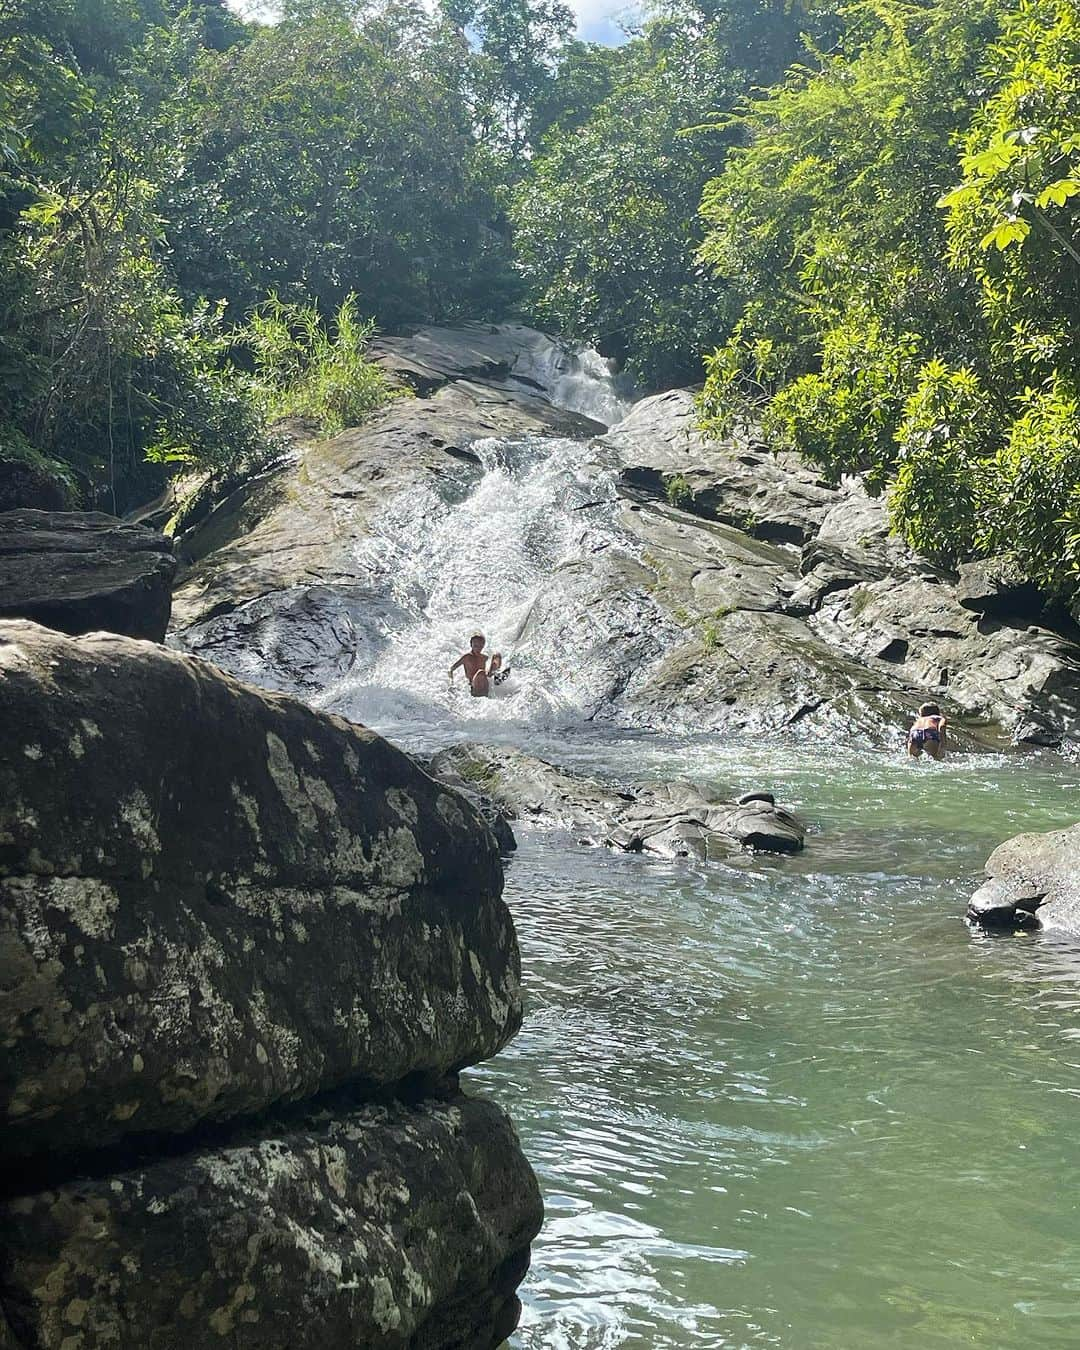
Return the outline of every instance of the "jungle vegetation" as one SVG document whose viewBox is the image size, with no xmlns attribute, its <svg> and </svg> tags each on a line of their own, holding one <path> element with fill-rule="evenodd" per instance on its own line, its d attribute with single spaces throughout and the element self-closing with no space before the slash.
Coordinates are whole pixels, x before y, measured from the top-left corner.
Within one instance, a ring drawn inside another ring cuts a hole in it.
<svg viewBox="0 0 1080 1350">
<path fill-rule="evenodd" d="M 416 323 L 516 317 L 595 345 L 624 364 L 644 390 L 702 381 L 702 424 L 718 435 L 748 432 L 804 454 L 830 478 L 857 471 L 888 496 L 895 528 L 944 564 L 1005 553 L 1053 599 L 1075 596 L 1080 564 L 1080 14 L 1067 0 L 654 0 L 615 49 L 580 41 L 563 0 L 282 0 L 275 23 L 243 22 L 219 0 L 0 0 L 0 469 L 39 498 L 124 512 L 181 468 L 232 476 L 273 454 L 273 418 L 301 410 L 332 430 L 375 409 L 391 392 L 365 355 L 371 333 Z"/>
</svg>

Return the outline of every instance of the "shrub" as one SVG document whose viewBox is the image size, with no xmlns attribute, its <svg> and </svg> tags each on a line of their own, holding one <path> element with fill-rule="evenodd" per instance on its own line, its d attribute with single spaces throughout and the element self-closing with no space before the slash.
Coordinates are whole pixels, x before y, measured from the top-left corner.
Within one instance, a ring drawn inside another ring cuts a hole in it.
<svg viewBox="0 0 1080 1350">
<path fill-rule="evenodd" d="M 687 509 L 692 505 L 694 497 L 692 488 L 686 477 L 680 473 L 667 478 L 665 482 L 665 490 L 667 499 L 670 505 L 679 509 Z"/>
<path fill-rule="evenodd" d="M 403 391 L 394 388 L 380 368 L 366 357 L 374 323 L 359 318 L 357 297 L 351 293 L 341 304 L 329 330 L 314 304 L 286 303 L 273 293 L 252 315 L 246 327 L 234 336 L 237 343 L 250 349 L 255 370 L 255 387 L 270 419 L 294 415 L 316 418 L 328 436 L 357 423 Z"/>
<path fill-rule="evenodd" d="M 977 544 L 981 554 L 1010 553 L 1026 576 L 1051 596 L 1065 598 L 1075 590 L 1080 572 L 1080 413 L 1076 399 L 1056 380 L 1048 388 L 1026 391 L 1020 402 L 1020 413 L 1009 430 L 1008 440 L 982 468 L 986 506 L 980 518 Z"/>
<path fill-rule="evenodd" d="M 953 369 L 936 359 L 927 363 L 904 409 L 904 418 L 896 434 L 899 466 L 889 500 L 892 525 L 917 550 L 945 562 L 963 561 L 978 552 L 977 517 L 987 487 L 979 466 L 991 447 L 994 435 L 992 414 L 985 390 L 970 369 Z"/>
</svg>

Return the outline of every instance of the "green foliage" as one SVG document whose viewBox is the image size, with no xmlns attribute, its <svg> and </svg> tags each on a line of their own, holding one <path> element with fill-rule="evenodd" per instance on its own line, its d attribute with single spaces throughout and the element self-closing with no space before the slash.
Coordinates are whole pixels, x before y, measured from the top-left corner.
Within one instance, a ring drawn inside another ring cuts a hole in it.
<svg viewBox="0 0 1080 1350">
<path fill-rule="evenodd" d="M 471 107 L 471 114 L 480 142 L 497 155 L 519 163 L 532 143 L 534 114 L 552 90 L 561 53 L 569 42 L 574 26 L 573 10 L 561 0 L 442 0 L 442 11 L 464 39 L 471 38 L 476 52 L 465 68 L 465 86 Z"/>
<path fill-rule="evenodd" d="M 298 415 L 317 419 L 328 436 L 359 423 L 401 391 L 393 388 L 380 368 L 366 358 L 367 349 L 374 325 L 359 318 L 357 297 L 350 295 L 341 303 L 329 330 L 314 305 L 287 304 L 274 295 L 255 310 L 246 328 L 235 335 L 234 341 L 251 349 L 258 390 L 270 418 Z"/>
<path fill-rule="evenodd" d="M 741 122 L 746 139 L 704 191 L 702 211 L 708 228 L 700 255 L 740 307 L 730 338 L 709 357 L 701 407 L 705 427 L 724 434 L 741 421 L 759 424 L 774 442 L 800 450 L 831 478 L 859 469 L 890 490 L 891 521 L 913 546 L 945 563 L 1006 552 L 1049 593 L 1062 596 L 1077 587 L 1076 404 L 1080 364 L 1072 337 L 1080 320 L 1080 252 L 1075 227 L 1080 199 L 1080 20 L 1067 0 L 947 1 L 912 6 L 891 1 L 851 9 L 842 40 L 751 100 Z M 941 185 L 956 181 L 958 144 L 962 183 L 942 195 Z"/>
<path fill-rule="evenodd" d="M 683 474 L 675 474 L 667 478 L 665 482 L 665 492 L 668 503 L 675 508 L 686 509 L 692 505 L 694 496 L 692 486 Z"/>
<path fill-rule="evenodd" d="M 489 152 L 475 137 L 467 85 L 469 50 L 452 25 L 412 3 L 372 8 L 324 1 L 287 6 L 281 23 L 251 32 L 249 40 L 222 53 L 201 50 L 188 82 L 172 101 L 169 140 L 180 151 L 175 171 L 162 194 L 173 270 L 185 297 L 226 298 L 237 321 L 272 291 L 330 314 L 351 291 L 382 327 L 501 313 L 509 299 L 508 245 Z"/>
<path fill-rule="evenodd" d="M 725 337 L 734 319 L 723 290 L 710 281 L 693 257 L 702 237 L 697 208 L 703 186 L 720 167 L 735 133 L 721 126 L 701 125 L 735 104 L 756 77 L 781 71 L 786 57 L 794 56 L 806 8 L 749 4 L 671 5 L 619 54 L 618 68 L 603 72 L 611 81 L 610 89 L 585 118 L 577 107 L 554 119 L 511 203 L 518 271 L 526 282 L 529 310 L 538 322 L 591 342 L 625 362 L 644 386 L 668 386 L 698 375 L 701 351 Z M 592 88 L 600 94 L 606 80 L 598 79 Z"/>
<path fill-rule="evenodd" d="M 899 468 L 889 501 L 891 519 L 915 548 L 931 557 L 947 561 L 965 560 L 975 553 L 979 494 L 982 489 L 978 469 L 989 448 L 994 430 L 986 392 L 971 370 L 953 369 L 934 359 L 923 368 L 917 385 L 907 402 L 897 437 L 899 445 Z"/>
<path fill-rule="evenodd" d="M 1075 592 L 1080 571 L 1080 411 L 1076 397 L 1054 381 L 1046 389 L 1026 390 L 1019 400 L 1020 413 L 1011 426 L 1007 441 L 984 467 L 986 509 L 978 542 L 980 552 L 987 554 L 1010 553 L 1026 575 L 1051 596 L 1066 597 Z"/>
</svg>

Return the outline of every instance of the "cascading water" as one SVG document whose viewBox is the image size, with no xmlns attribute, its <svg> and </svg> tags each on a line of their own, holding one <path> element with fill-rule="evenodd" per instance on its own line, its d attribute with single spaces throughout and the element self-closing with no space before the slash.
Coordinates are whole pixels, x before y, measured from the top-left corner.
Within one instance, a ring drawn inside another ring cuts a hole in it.
<svg viewBox="0 0 1080 1350">
<path fill-rule="evenodd" d="M 649 610 L 647 597 L 626 589 L 623 569 L 634 566 L 636 547 L 619 525 L 614 466 L 609 452 L 594 441 L 546 437 L 480 440 L 470 447 L 477 460 L 390 504 L 358 544 L 357 560 L 382 602 L 363 620 L 354 663 L 347 677 L 326 690 L 320 703 L 408 742 L 437 740 L 458 723 L 479 735 L 504 729 L 578 722 L 609 713 L 611 695 L 624 689 L 629 678 L 624 656 L 610 651 L 611 627 L 625 628 L 629 609 L 642 631 L 640 644 L 658 659 L 661 646 L 648 634 L 663 630 L 666 620 Z M 542 385 L 557 405 L 598 420 L 620 418 L 627 410 L 606 362 L 594 352 L 576 353 L 550 343 L 518 361 L 510 378 Z M 460 671 L 452 685 L 447 672 L 476 630 L 486 633 L 489 652 L 501 651 L 512 672 L 488 700 L 473 698 Z M 606 607 L 602 624 L 589 614 L 589 597 L 605 585 L 626 595 Z"/>
</svg>

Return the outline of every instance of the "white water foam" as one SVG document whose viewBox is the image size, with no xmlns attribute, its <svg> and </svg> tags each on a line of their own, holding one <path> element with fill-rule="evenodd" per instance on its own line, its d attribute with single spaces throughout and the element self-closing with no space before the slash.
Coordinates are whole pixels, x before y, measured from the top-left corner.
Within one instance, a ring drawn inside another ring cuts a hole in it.
<svg viewBox="0 0 1080 1350">
<path fill-rule="evenodd" d="M 609 427 L 622 420 L 630 411 L 633 401 L 633 392 L 628 382 L 616 375 L 613 363 L 591 348 L 577 349 L 547 337 L 522 353 L 513 365 L 511 379 L 541 386 L 553 406 L 584 415 Z"/>
<path fill-rule="evenodd" d="M 389 597 L 373 616 L 350 675 L 325 692 L 320 702 L 379 729 L 416 730 L 446 722 L 544 724 L 588 717 L 600 691 L 595 671 L 562 641 L 582 627 L 573 584 L 561 585 L 562 573 L 572 573 L 593 556 L 621 543 L 613 476 L 587 442 L 546 438 L 481 440 L 472 446 L 484 470 L 439 483 L 392 503 L 357 547 L 358 559 L 376 591 Z M 473 697 L 460 670 L 451 683 L 448 668 L 466 649 L 472 631 L 484 631 L 490 652 L 501 651 L 512 666 L 512 677 L 486 700 Z"/>
</svg>

